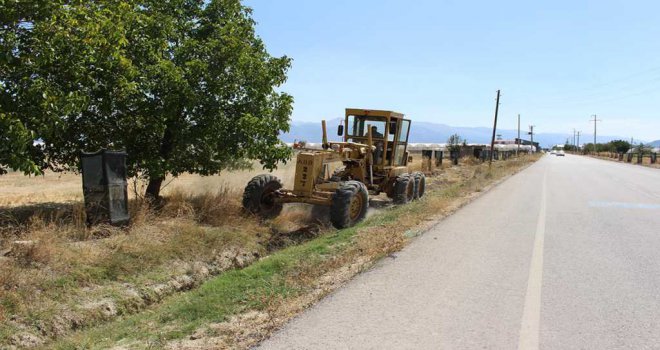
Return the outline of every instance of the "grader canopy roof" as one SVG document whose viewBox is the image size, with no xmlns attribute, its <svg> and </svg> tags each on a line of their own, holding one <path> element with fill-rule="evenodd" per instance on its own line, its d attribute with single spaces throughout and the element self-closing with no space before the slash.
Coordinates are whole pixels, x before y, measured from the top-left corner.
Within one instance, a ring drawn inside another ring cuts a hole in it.
<svg viewBox="0 0 660 350">
<path fill-rule="evenodd" d="M 375 139 L 383 139 L 387 133 L 389 141 L 395 141 L 394 139 L 400 125 L 401 129 L 397 141 L 402 142 L 407 142 L 409 124 L 409 120 L 404 120 L 404 115 L 393 111 L 357 109 L 349 108 L 346 111 L 346 129 L 347 127 L 346 138 L 348 139 L 352 137 L 363 138 L 367 138 L 367 125 L 371 125 L 372 129 L 372 137 Z M 387 122 L 390 123 L 388 128 Z"/>
<path fill-rule="evenodd" d="M 402 166 L 406 164 L 405 156 L 409 133 L 410 125 L 410 119 L 404 119 L 404 115 L 393 111 L 360 109 L 348 108 L 346 111 L 346 121 L 345 119 L 346 131 L 343 141 L 362 143 L 367 143 L 368 135 L 368 126 L 371 126 L 371 134 L 376 150 L 374 154 L 374 164 L 377 166 Z"/>
</svg>

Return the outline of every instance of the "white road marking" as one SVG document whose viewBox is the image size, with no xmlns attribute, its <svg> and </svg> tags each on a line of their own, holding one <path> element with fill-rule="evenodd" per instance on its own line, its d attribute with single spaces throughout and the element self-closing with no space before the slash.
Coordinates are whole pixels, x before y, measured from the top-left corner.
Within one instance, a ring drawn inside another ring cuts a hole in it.
<svg viewBox="0 0 660 350">
<path fill-rule="evenodd" d="M 534 350 L 539 348 L 539 330 L 542 281 L 544 240 L 546 213 L 546 177 L 547 173 L 544 172 L 541 193 L 541 201 L 535 236 L 534 247 L 531 262 L 526 295 L 521 325 L 518 350 Z"/>
<path fill-rule="evenodd" d="M 651 210 L 656 209 L 660 209 L 660 204 L 635 203 L 621 202 L 592 201 L 589 202 L 589 207 L 604 208 L 612 208 L 635 209 L 649 209 Z"/>
</svg>

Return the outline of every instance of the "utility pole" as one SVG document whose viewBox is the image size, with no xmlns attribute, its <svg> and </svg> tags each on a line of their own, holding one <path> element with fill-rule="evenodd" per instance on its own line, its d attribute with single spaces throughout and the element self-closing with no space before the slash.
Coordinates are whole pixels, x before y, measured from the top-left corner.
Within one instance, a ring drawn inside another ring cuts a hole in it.
<svg viewBox="0 0 660 350">
<path fill-rule="evenodd" d="M 496 104 L 494 120 L 494 124 L 491 142 L 490 155 L 489 164 L 489 168 L 492 164 L 493 157 L 494 155 L 494 145 L 496 133 L 497 123 L 499 104 L 500 94 L 500 90 L 497 90 Z"/>
<path fill-rule="evenodd" d="M 576 146 L 576 131 L 573 127 L 573 146 Z"/>
<path fill-rule="evenodd" d="M 595 114 L 591 116 L 594 118 L 591 120 L 594 124 L 594 141 L 593 145 L 594 149 L 593 148 L 594 154 L 595 154 L 597 150 L 596 144 L 597 140 L 597 122 L 601 121 L 602 120 L 598 120 L 596 115 Z"/>
<path fill-rule="evenodd" d="M 520 132 L 520 114 L 518 114 L 518 132 L 517 145 L 517 149 L 516 156 L 518 157 L 519 155 L 521 139 L 519 138 L 521 137 Z"/>
<path fill-rule="evenodd" d="M 534 130 L 533 130 L 535 126 L 533 125 L 531 125 L 529 126 L 530 130 L 528 133 L 530 136 L 531 134 L 531 144 L 533 148 L 534 152 L 532 153 L 536 153 L 536 147 L 534 145 L 534 141 L 533 137 L 534 133 Z"/>
<path fill-rule="evenodd" d="M 577 131 L 577 139 L 576 152 L 579 152 L 580 138 L 581 131 Z"/>
</svg>

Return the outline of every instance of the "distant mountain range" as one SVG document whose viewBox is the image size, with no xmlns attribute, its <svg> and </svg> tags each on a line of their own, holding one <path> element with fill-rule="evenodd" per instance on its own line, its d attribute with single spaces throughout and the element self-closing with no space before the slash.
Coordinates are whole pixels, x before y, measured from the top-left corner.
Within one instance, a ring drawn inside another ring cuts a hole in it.
<svg viewBox="0 0 660 350">
<path fill-rule="evenodd" d="M 660 140 L 657 140 L 650 143 L 650 145 L 652 145 L 654 147 L 660 147 Z"/>
<path fill-rule="evenodd" d="M 444 124 L 425 122 L 413 122 L 410 134 L 410 143 L 446 143 L 447 139 L 453 134 L 457 134 L 469 143 L 490 143 L 492 135 L 492 128 L 484 127 L 457 127 Z M 284 142 L 292 142 L 295 140 L 304 140 L 308 142 L 320 142 L 322 137 L 320 122 L 299 122 L 295 121 L 291 123 L 290 132 L 282 135 L 281 138 Z M 542 147 L 549 147 L 558 144 L 564 144 L 569 136 L 568 134 L 554 133 L 539 133 L 534 135 L 534 141 L 539 142 Z M 337 129 L 340 119 L 335 119 L 327 121 L 328 135 L 330 140 L 337 140 L 340 138 L 336 134 Z M 498 129 L 496 133 L 501 135 L 502 139 L 514 139 L 517 135 L 517 130 L 503 129 Z M 613 136 L 598 136 L 598 142 L 606 142 L 617 139 L 622 139 L 621 137 Z M 521 138 L 528 139 L 527 130 L 521 130 Z M 591 139 L 581 139 L 580 143 L 587 143 Z M 660 139 L 656 142 L 660 147 Z"/>
</svg>

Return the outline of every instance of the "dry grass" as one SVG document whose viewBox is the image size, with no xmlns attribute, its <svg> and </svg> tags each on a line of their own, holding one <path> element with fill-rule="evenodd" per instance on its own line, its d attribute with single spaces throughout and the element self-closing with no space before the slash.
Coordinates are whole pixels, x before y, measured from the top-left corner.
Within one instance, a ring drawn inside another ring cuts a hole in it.
<svg viewBox="0 0 660 350">
<path fill-rule="evenodd" d="M 46 206 L 61 205 L 65 203 L 74 203 L 82 201 L 82 179 L 79 174 L 69 173 L 55 173 L 48 171 L 42 176 L 25 177 L 22 173 L 13 172 L 0 176 L 0 209 L 5 208 L 35 205 Z M 163 195 L 168 196 L 173 193 L 182 192 L 197 195 L 208 193 L 216 193 L 225 188 L 238 189 L 242 190 L 248 179 L 265 172 L 258 163 L 254 163 L 251 170 L 227 172 L 212 176 L 202 176 L 187 174 L 174 178 L 169 178 L 164 182 Z M 292 186 L 295 168 L 292 162 L 279 166 L 281 167 L 272 173 L 284 180 L 286 186 Z M 134 199 L 133 189 L 144 190 L 144 184 L 140 182 L 136 183 L 131 179 L 129 185 L 129 198 Z"/>
<path fill-rule="evenodd" d="M 75 328 L 98 323 L 116 315 L 138 311 L 172 293 L 194 287 L 209 277 L 229 268 L 244 266 L 270 250 L 273 233 L 277 234 L 277 246 L 287 246 L 285 229 L 297 230 L 315 222 L 306 210 L 303 214 L 289 213 L 282 218 L 286 223 L 264 224 L 252 217 L 244 214 L 241 209 L 241 190 L 219 186 L 215 192 L 184 192 L 177 188 L 169 191 L 164 206 L 156 213 L 138 198 L 130 200 L 131 225 L 124 229 L 103 225 L 88 228 L 85 224 L 82 204 L 78 202 L 60 205 L 28 205 L 3 209 L 0 245 L 0 344 L 17 343 L 15 335 L 23 331 L 45 338 L 57 337 Z M 110 315 L 88 309 L 104 300 L 110 300 Z"/>
<path fill-rule="evenodd" d="M 86 227 L 81 202 L 33 205 L 33 196 L 26 200 L 14 199 L 9 207 L 1 208 L 0 253 L 0 344 L 16 343 L 18 334 L 37 334 L 37 342 L 62 336 L 73 329 L 95 325 L 112 319 L 117 316 L 135 313 L 173 293 L 195 287 L 214 275 L 231 268 L 246 266 L 259 257 L 279 249 L 313 239 L 330 231 L 318 218 L 311 217 L 308 205 L 290 205 L 277 219 L 264 223 L 242 213 L 239 196 L 251 172 L 240 172 L 232 176 L 184 178 L 186 192 L 181 185 L 168 187 L 165 204 L 157 213 L 136 198 L 130 201 L 131 225 L 124 230 L 109 226 Z M 327 281 L 319 284 L 319 276 L 329 276 L 339 269 L 344 279 L 358 271 L 352 265 L 360 266 L 399 249 L 406 243 L 408 237 L 402 234 L 427 221 L 429 212 L 446 212 L 452 209 L 450 200 L 481 189 L 502 174 L 484 172 L 484 165 L 454 167 L 444 164 L 435 177 L 429 178 L 427 199 L 422 203 L 389 209 L 372 216 L 369 221 L 376 224 L 361 228 L 355 236 L 355 244 L 321 260 L 311 260 L 299 265 L 295 274 L 286 276 L 288 286 L 297 290 L 328 290 L 342 278 L 327 277 Z M 277 310 L 290 304 L 290 298 L 261 294 L 253 296 Z M 46 194 L 46 200 L 76 198 L 65 192 L 72 187 L 60 184 L 53 195 Z M 503 162 L 495 168 L 504 174 L 517 166 L 512 162 Z M 278 175 L 292 174 L 292 167 L 284 167 Z M 79 181 L 76 177 L 57 181 Z M 297 305 L 285 307 L 295 311 Z M 303 295 L 304 300 L 316 300 Z M 403 214 L 407 219 L 398 219 Z"/>
<path fill-rule="evenodd" d="M 288 321 L 320 299 L 345 283 L 358 273 L 368 268 L 378 259 L 395 253 L 407 244 L 410 238 L 424 231 L 434 220 L 450 214 L 474 198 L 476 193 L 515 172 L 538 157 L 494 163 L 492 170 L 481 164 L 470 167 L 450 167 L 445 170 L 444 175 L 430 179 L 429 193 L 423 201 L 391 209 L 375 216 L 344 239 L 337 238 L 330 253 L 324 253 L 325 258 L 302 258 L 289 270 L 281 276 L 288 291 L 298 291 L 282 294 L 274 290 L 262 292 L 252 296 L 257 302 L 258 307 L 233 316 L 224 322 L 204 324 L 194 331 L 190 339 L 165 342 L 160 345 L 168 349 L 209 349 L 222 348 L 247 349 L 257 344 Z M 137 341 L 134 346 L 141 349 L 143 343 Z M 305 245 L 313 245 L 309 249 L 314 250 L 315 240 Z"/>
</svg>

